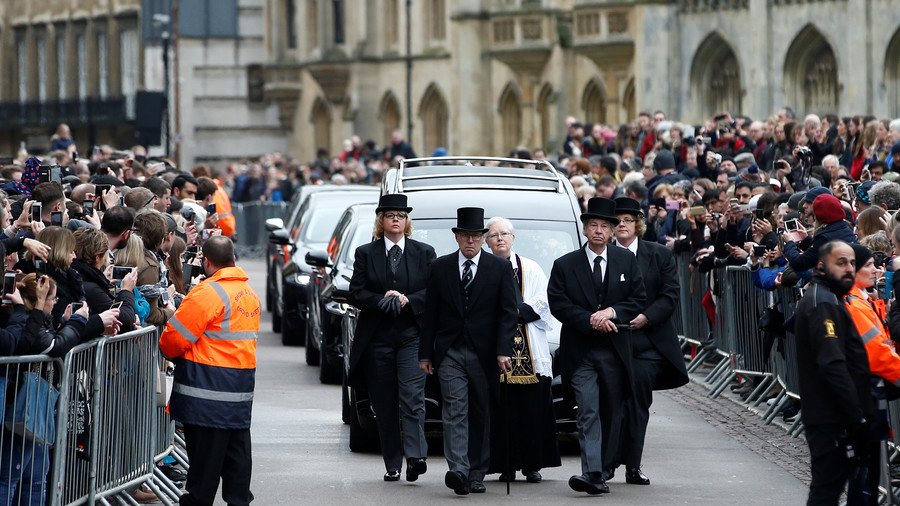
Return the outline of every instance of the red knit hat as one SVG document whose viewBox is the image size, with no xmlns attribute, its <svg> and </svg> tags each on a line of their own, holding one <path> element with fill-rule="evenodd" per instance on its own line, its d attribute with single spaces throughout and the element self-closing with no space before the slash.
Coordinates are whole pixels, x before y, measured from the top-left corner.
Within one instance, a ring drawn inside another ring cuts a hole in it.
<svg viewBox="0 0 900 506">
<path fill-rule="evenodd" d="M 817 196 L 813 202 L 813 212 L 816 218 L 820 223 L 827 224 L 833 223 L 845 219 L 846 215 L 839 200 L 831 194 L 824 194 Z"/>
</svg>

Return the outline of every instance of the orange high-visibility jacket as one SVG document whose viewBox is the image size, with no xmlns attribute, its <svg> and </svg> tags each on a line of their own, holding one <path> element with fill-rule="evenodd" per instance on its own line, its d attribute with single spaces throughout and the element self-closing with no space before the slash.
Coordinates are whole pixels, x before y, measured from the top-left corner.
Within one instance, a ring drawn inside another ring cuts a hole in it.
<svg viewBox="0 0 900 506">
<path fill-rule="evenodd" d="M 160 338 L 160 350 L 176 364 L 173 390 L 170 402 L 171 416 L 185 424 L 226 429 L 242 429 L 250 427 L 253 394 L 255 385 L 256 349 L 260 320 L 260 301 L 247 282 L 248 275 L 240 267 L 228 267 L 219 270 L 190 291 L 166 326 Z"/>
<path fill-rule="evenodd" d="M 890 339 L 884 327 L 883 318 L 876 309 L 875 301 L 867 298 L 859 287 L 854 286 L 845 299 L 845 305 L 865 346 L 870 369 L 873 374 L 895 385 L 900 387 L 900 356 L 896 352 Z"/>
<path fill-rule="evenodd" d="M 215 179 L 217 190 L 213 196 L 213 201 L 216 205 L 216 210 L 218 217 L 217 227 L 222 230 L 222 235 L 229 237 L 234 236 L 236 225 L 236 221 L 232 211 L 232 206 L 231 201 L 224 189 L 219 180 Z"/>
</svg>

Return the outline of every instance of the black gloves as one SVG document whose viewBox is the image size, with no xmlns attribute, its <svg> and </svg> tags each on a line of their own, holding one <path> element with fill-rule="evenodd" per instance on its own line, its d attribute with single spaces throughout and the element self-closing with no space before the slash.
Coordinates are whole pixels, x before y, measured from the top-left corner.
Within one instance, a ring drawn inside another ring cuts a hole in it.
<svg viewBox="0 0 900 506">
<path fill-rule="evenodd" d="M 379 307 L 385 314 L 396 317 L 400 315 L 402 309 L 401 306 L 399 297 L 393 296 L 386 296 L 379 301 L 378 304 Z"/>
</svg>

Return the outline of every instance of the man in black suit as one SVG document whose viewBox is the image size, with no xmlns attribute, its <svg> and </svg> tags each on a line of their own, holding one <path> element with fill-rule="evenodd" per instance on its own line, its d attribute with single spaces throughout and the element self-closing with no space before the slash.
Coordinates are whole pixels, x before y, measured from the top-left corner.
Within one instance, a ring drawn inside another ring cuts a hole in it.
<svg viewBox="0 0 900 506">
<path fill-rule="evenodd" d="M 398 481 L 404 454 L 407 458 L 406 481 L 415 481 L 426 469 L 427 445 L 424 432 L 425 407 L 424 398 L 425 376 L 418 367 L 419 332 L 425 304 L 425 287 L 428 269 L 436 255 L 432 246 L 411 239 L 412 226 L 406 194 L 388 194 L 381 196 L 376 212 L 375 241 L 357 248 L 350 288 L 350 300 L 360 311 L 353 346 L 350 352 L 350 380 L 354 388 L 365 389 L 369 392 L 376 419 L 386 471 L 384 481 Z"/>
<path fill-rule="evenodd" d="M 578 409 L 577 423 L 580 442 L 583 474 L 570 477 L 569 486 L 574 490 L 594 495 L 609 492 L 603 476 L 603 470 L 609 468 L 617 453 L 622 404 L 631 394 L 631 349 L 627 332 L 619 332 L 619 325 L 628 325 L 645 307 L 645 293 L 641 273 L 635 257 L 628 250 L 607 246 L 618 221 L 615 212 L 615 204 L 612 200 L 596 197 L 589 200 L 587 210 L 581 217 L 587 246 L 560 257 L 554 262 L 548 286 L 548 298 L 552 314 L 562 323 L 559 351 L 563 382 L 573 389 Z"/>
<path fill-rule="evenodd" d="M 457 227 L 452 229 L 459 247 L 459 251 L 438 258 L 432 264 L 427 283 L 425 308 L 419 352 L 419 365 L 428 375 L 437 372 L 443 399 L 444 453 L 450 467 L 445 476 L 445 484 L 460 495 L 485 492 L 484 477 L 489 468 L 490 446 L 489 403 L 499 395 L 499 373 L 511 371 L 512 340 L 517 327 L 517 310 L 514 281 L 511 263 L 482 250 L 485 232 L 483 208 L 460 208 L 457 212 Z"/>
<path fill-rule="evenodd" d="M 617 216 L 619 223 L 615 230 L 616 245 L 629 250 L 636 256 L 643 280 L 646 294 L 646 303 L 640 314 L 628 323 L 631 328 L 633 395 L 626 404 L 620 449 L 620 457 L 616 464 L 624 463 L 626 467 L 626 482 L 632 484 L 649 485 L 650 481 L 641 471 L 641 460 L 653 391 L 680 387 L 688 382 L 685 363 L 672 320 L 679 294 L 675 260 L 670 250 L 661 244 L 641 240 L 646 228 L 640 203 L 633 199 L 622 197 L 615 200 Z"/>
</svg>

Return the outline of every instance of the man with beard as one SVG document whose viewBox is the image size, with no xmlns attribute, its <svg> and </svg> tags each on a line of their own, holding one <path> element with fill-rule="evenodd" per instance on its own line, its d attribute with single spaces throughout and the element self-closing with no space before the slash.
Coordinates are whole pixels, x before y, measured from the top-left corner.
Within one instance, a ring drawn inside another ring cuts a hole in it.
<svg viewBox="0 0 900 506">
<path fill-rule="evenodd" d="M 801 415 L 811 456 L 811 481 L 807 505 L 837 505 L 841 494 L 858 462 L 854 448 L 864 441 L 868 423 L 874 415 L 873 401 L 870 393 L 869 370 L 865 348 L 850 316 L 840 301 L 853 286 L 855 278 L 855 253 L 851 246 L 841 241 L 830 241 L 820 248 L 813 281 L 796 307 L 795 324 L 801 403 Z"/>
</svg>

